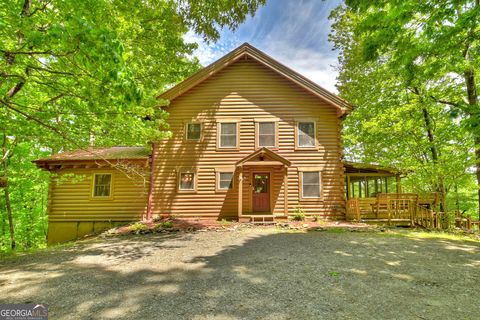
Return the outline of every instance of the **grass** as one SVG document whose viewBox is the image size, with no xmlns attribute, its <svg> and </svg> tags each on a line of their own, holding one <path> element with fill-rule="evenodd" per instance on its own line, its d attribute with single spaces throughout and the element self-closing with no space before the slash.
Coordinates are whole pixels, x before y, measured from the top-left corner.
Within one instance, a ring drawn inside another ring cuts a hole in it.
<svg viewBox="0 0 480 320">
<path fill-rule="evenodd" d="M 47 254 L 53 251 L 70 248 L 76 245 L 76 241 L 71 241 L 52 245 L 48 246 L 45 244 L 44 246 L 30 249 L 13 251 L 12 250 L 0 253 L 0 262 L 9 260 L 13 260 L 19 257 L 29 254 L 33 253 L 37 254 Z"/>
<path fill-rule="evenodd" d="M 471 242 L 480 243 L 480 234 L 471 234 L 459 233 L 444 231 L 430 231 L 408 230 L 410 229 L 403 230 L 399 230 L 391 229 L 386 232 L 377 232 L 377 235 L 384 236 L 393 236 L 404 237 L 414 239 L 436 239 L 458 241 L 467 241 Z"/>
</svg>

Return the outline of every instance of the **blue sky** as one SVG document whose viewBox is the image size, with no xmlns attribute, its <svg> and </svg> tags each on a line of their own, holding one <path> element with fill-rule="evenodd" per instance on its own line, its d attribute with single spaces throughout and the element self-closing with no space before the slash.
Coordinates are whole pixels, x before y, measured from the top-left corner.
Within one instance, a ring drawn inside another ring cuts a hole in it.
<svg viewBox="0 0 480 320">
<path fill-rule="evenodd" d="M 341 0 L 267 0 L 267 4 L 259 9 L 253 17 L 249 17 L 238 29 L 233 32 L 227 29 L 222 31 L 220 40 L 215 43 L 208 44 L 202 41 L 200 37 L 192 33 L 188 33 L 185 39 L 189 42 L 196 42 L 200 45 L 195 54 L 203 65 L 207 65 L 219 58 L 238 46 L 245 42 L 249 43 L 328 90 L 336 92 L 335 85 L 337 73 L 332 66 L 337 64 L 337 53 L 332 50 L 332 45 L 328 41 L 328 35 L 330 31 L 330 22 L 328 18 L 330 11 L 338 5 Z"/>
</svg>

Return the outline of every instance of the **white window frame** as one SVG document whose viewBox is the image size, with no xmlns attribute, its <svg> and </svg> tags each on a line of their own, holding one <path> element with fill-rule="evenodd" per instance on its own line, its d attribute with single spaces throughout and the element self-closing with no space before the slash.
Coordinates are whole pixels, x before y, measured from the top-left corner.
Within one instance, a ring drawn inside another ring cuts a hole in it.
<svg viewBox="0 0 480 320">
<path fill-rule="evenodd" d="M 323 200 L 323 184 L 322 180 L 323 174 L 321 169 L 319 168 L 299 168 L 299 184 L 300 198 L 301 200 L 314 201 Z M 314 172 L 318 173 L 319 177 L 319 195 L 318 197 L 304 196 L 304 192 L 303 175 L 305 172 L 309 173 Z"/>
<path fill-rule="evenodd" d="M 216 191 L 219 192 L 228 192 L 229 190 L 233 190 L 235 186 L 235 170 L 233 169 L 227 168 L 223 168 L 221 169 L 216 169 Z M 232 175 L 231 186 L 233 187 L 229 188 L 221 188 L 220 184 L 221 180 L 220 178 L 222 173 L 231 173 Z"/>
<path fill-rule="evenodd" d="M 266 148 L 274 149 L 278 149 L 278 121 L 275 119 L 264 119 L 260 120 L 255 120 L 255 144 L 257 149 L 265 147 Z M 274 138 L 274 145 L 270 146 L 260 146 L 260 125 L 263 123 L 274 123 L 274 133 L 275 137 Z"/>
<path fill-rule="evenodd" d="M 109 172 L 95 172 L 97 173 L 93 173 L 92 182 L 92 186 L 91 199 L 104 200 L 112 199 L 113 197 L 113 173 Z M 100 176 L 98 175 L 110 175 L 110 181 L 109 196 L 99 196 L 95 195 L 96 177 L 96 176 Z"/>
<path fill-rule="evenodd" d="M 238 120 L 222 120 L 224 119 L 217 121 L 217 150 L 239 150 L 240 138 L 239 139 L 240 133 L 240 129 L 239 131 L 240 126 Z M 235 141 L 236 145 L 234 146 L 221 146 L 221 125 L 224 124 L 233 124 L 231 123 L 236 124 L 236 137 Z"/>
<path fill-rule="evenodd" d="M 317 123 L 315 120 L 307 119 L 298 119 L 300 120 L 296 120 L 295 129 L 295 147 L 296 149 L 305 150 L 318 150 L 317 131 Z M 299 135 L 300 137 L 299 130 L 299 124 L 301 123 L 313 123 L 314 127 L 314 145 L 312 146 L 300 146 L 299 141 L 300 143 Z"/>
<path fill-rule="evenodd" d="M 186 123 L 184 128 L 185 132 L 185 140 L 188 141 L 201 141 L 203 137 L 203 123 L 201 122 L 196 121 L 192 121 L 187 123 Z M 188 126 L 193 124 L 197 124 L 200 125 L 200 137 L 197 139 L 189 139 L 188 136 Z"/>
</svg>

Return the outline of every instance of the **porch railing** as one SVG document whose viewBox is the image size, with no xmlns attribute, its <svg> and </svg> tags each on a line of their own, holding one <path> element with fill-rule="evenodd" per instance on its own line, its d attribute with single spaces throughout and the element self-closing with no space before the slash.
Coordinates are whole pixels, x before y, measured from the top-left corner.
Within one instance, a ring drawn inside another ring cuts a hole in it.
<svg viewBox="0 0 480 320">
<path fill-rule="evenodd" d="M 382 220 L 390 224 L 394 224 L 398 222 L 408 223 L 412 226 L 416 225 L 429 229 L 449 229 L 454 220 L 456 228 L 461 228 L 467 231 L 480 231 L 480 221 L 476 221 L 459 213 L 449 214 L 435 210 L 439 202 L 438 195 L 430 195 L 422 197 L 416 194 L 380 194 L 375 198 L 352 198 L 347 200 L 346 207 L 346 219 L 350 221 L 355 221 Z"/>
</svg>

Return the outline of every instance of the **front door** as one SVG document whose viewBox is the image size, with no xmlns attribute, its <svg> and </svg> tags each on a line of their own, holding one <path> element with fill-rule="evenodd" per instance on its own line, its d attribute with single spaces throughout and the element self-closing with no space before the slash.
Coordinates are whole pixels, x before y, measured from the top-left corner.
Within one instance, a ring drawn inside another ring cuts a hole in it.
<svg viewBox="0 0 480 320">
<path fill-rule="evenodd" d="M 270 173 L 253 173 L 253 185 L 252 208 L 253 212 L 270 212 Z"/>
</svg>

